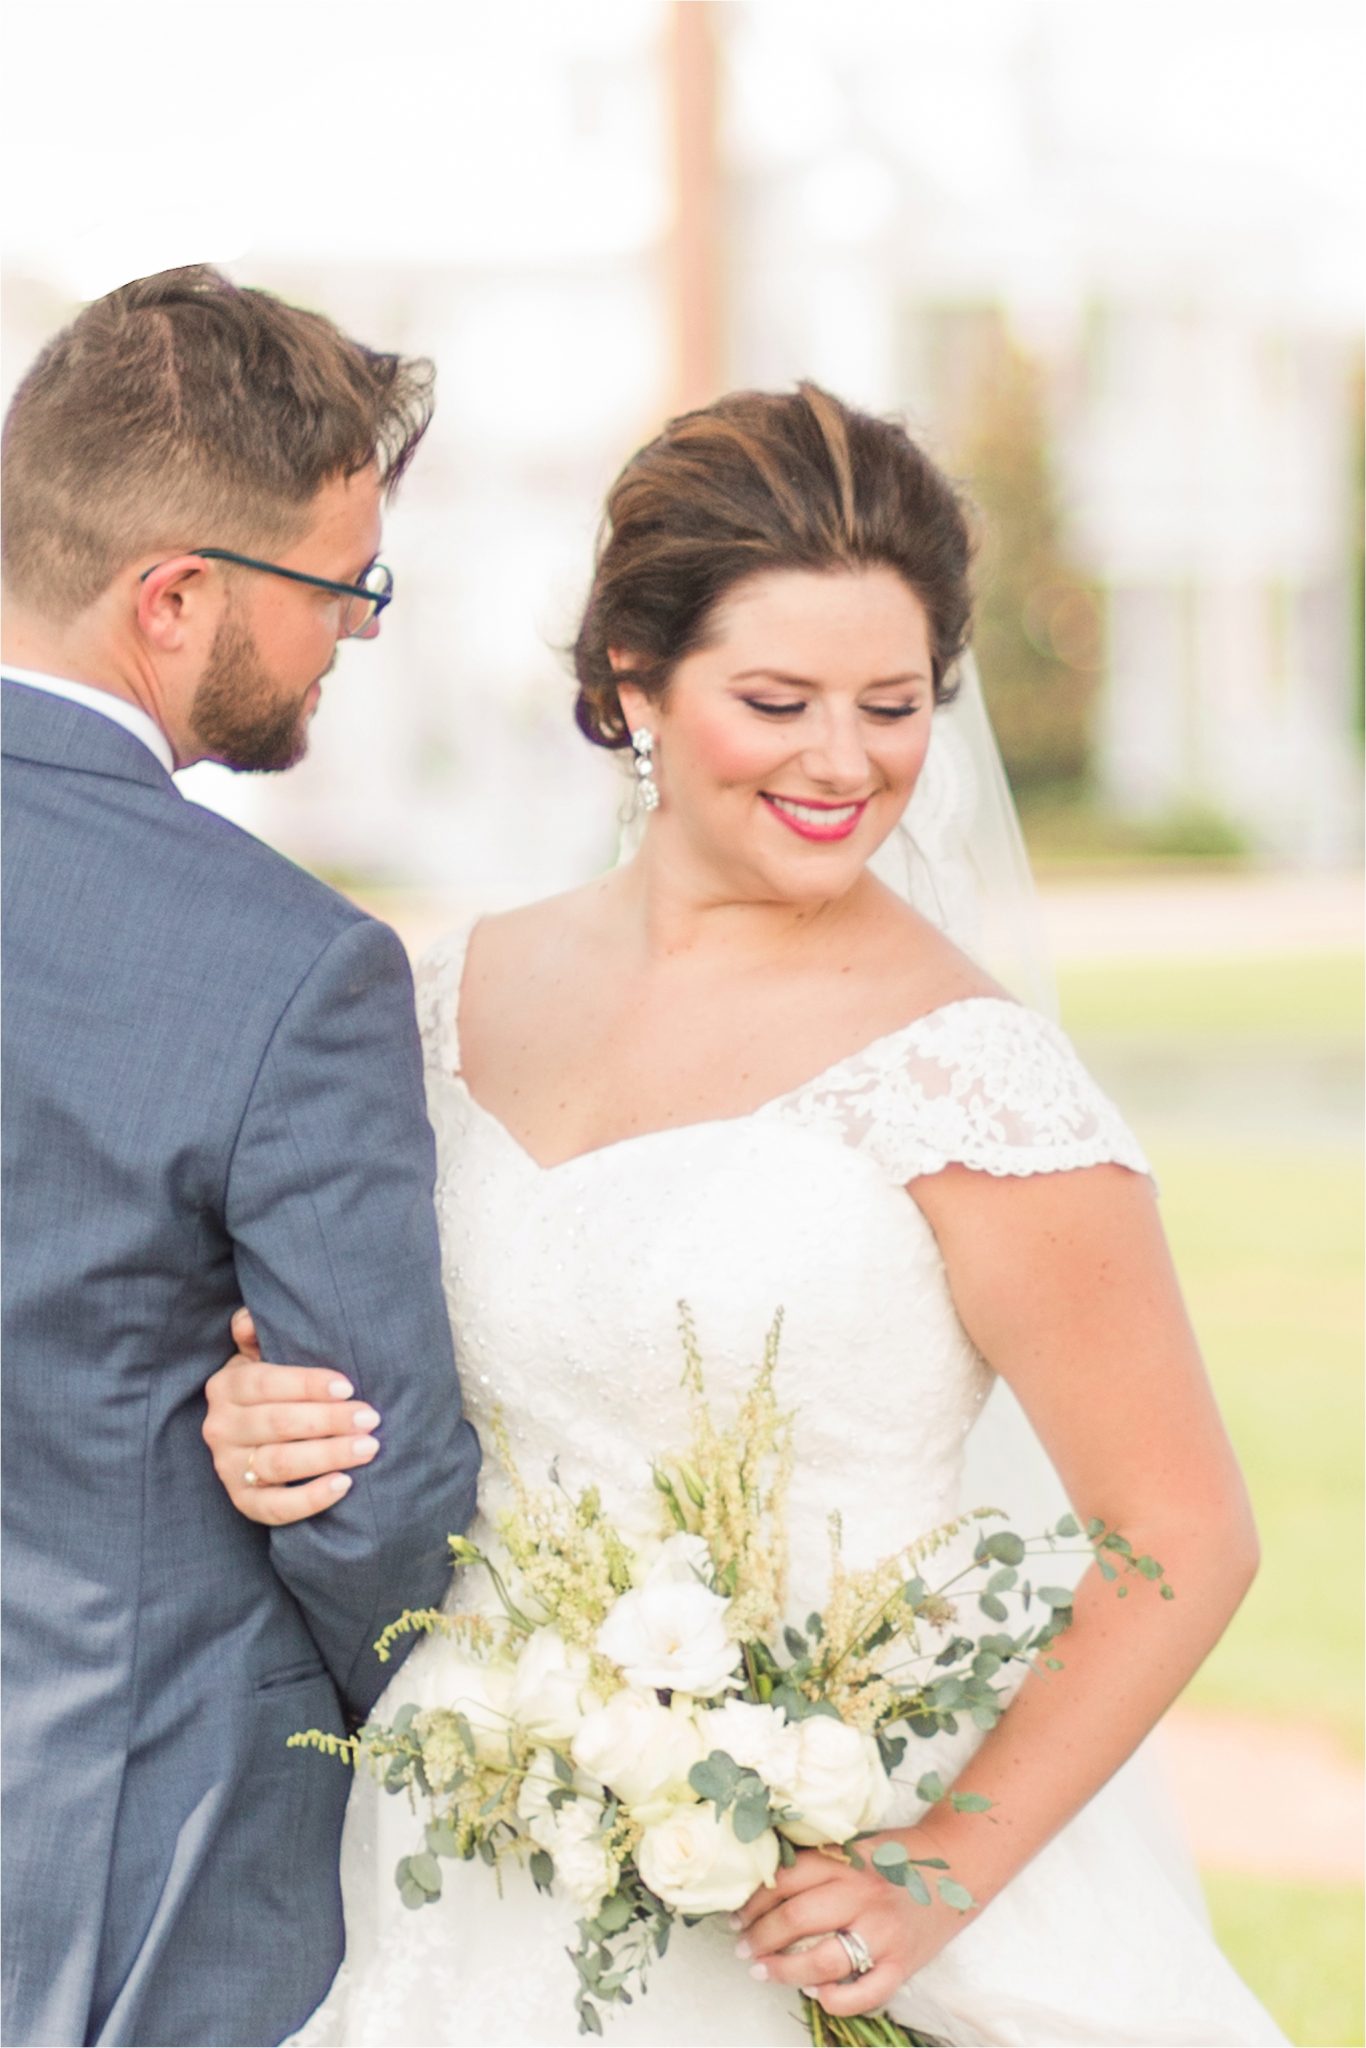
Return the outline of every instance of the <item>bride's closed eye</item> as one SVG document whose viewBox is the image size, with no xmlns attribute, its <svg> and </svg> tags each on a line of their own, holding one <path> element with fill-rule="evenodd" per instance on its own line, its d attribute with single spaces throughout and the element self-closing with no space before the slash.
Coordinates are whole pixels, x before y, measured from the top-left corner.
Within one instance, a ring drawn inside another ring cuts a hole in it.
<svg viewBox="0 0 1366 2048">
<path fill-rule="evenodd" d="M 777 718 L 792 718 L 806 708 L 804 700 L 782 701 L 762 700 L 745 697 L 741 700 L 750 708 L 766 717 Z M 914 715 L 921 707 L 917 702 L 892 705 L 871 705 L 863 707 L 867 714 L 880 720 L 893 721 Z"/>
</svg>

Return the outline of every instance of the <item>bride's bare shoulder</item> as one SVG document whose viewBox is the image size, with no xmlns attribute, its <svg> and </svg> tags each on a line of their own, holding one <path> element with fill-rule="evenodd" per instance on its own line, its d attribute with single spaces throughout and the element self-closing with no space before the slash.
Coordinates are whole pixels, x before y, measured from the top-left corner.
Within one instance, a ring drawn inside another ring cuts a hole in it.
<svg viewBox="0 0 1366 2048">
<path fill-rule="evenodd" d="M 881 891 L 869 908 L 863 935 L 867 970 L 879 989 L 879 1004 L 910 1018 L 954 1002 L 983 996 L 1010 1000 L 1008 991 L 930 921 L 890 891 Z"/>
</svg>

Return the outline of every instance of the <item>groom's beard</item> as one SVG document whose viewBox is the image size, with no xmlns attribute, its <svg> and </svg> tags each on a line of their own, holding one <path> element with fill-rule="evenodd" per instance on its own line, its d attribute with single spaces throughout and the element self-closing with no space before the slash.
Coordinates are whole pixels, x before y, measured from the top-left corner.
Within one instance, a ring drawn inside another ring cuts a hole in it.
<svg viewBox="0 0 1366 2048">
<path fill-rule="evenodd" d="M 284 696 L 265 670 L 250 631 L 229 615 L 220 625 L 191 708 L 192 728 L 206 755 L 235 771 L 247 772 L 281 772 L 297 764 L 307 752 L 310 711 L 307 700 L 312 683 L 299 695 Z"/>
</svg>

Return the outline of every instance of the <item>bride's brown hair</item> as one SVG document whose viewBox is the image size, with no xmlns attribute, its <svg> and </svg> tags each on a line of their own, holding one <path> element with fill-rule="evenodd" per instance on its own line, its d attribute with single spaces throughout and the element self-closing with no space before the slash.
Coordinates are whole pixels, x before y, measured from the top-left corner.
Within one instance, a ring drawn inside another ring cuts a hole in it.
<svg viewBox="0 0 1366 2048">
<path fill-rule="evenodd" d="M 593 583 L 573 652 L 578 686 L 576 722 L 594 744 L 619 749 L 630 742 L 616 687 L 626 681 L 659 699 L 677 663 L 704 644 L 718 604 L 736 585 L 768 571 L 824 571 L 886 566 L 899 574 L 925 607 L 930 629 L 936 702 L 952 697 L 951 671 L 968 638 L 971 610 L 969 572 L 973 543 L 963 503 L 954 487 L 900 424 L 857 411 L 808 381 L 791 394 L 739 391 L 673 420 L 627 463 L 610 490 L 598 543 Z M 613 671 L 610 649 L 629 654 L 632 666 Z"/>
</svg>

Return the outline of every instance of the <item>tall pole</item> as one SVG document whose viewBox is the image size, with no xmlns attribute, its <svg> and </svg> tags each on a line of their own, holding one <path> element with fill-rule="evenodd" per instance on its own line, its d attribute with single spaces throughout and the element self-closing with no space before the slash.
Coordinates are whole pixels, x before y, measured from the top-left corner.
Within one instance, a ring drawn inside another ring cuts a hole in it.
<svg viewBox="0 0 1366 2048">
<path fill-rule="evenodd" d="M 718 17 L 727 0 L 671 0 L 667 31 L 667 80 L 670 117 L 674 207 L 665 253 L 672 347 L 669 383 L 669 411 L 684 411 L 711 400 L 723 387 L 725 368 L 722 291 L 722 187 L 717 130 Z"/>
</svg>

